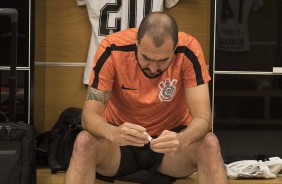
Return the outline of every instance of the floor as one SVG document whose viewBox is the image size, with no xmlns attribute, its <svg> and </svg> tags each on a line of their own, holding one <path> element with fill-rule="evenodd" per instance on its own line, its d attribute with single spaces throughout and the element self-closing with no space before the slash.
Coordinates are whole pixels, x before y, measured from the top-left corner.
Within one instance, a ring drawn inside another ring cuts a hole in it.
<svg viewBox="0 0 282 184">
<path fill-rule="evenodd" d="M 44 168 L 38 168 L 37 171 L 37 184 L 63 184 L 64 182 L 65 173 L 51 174 L 51 173 L 49 169 L 49 168 L 42 167 Z M 282 176 L 280 176 L 275 179 L 260 179 L 236 180 L 229 180 L 229 184 L 282 184 Z M 173 184 L 197 184 L 197 177 L 196 175 L 193 175 L 191 176 L 184 179 L 178 180 Z M 96 180 L 96 184 L 108 184 L 107 182 L 99 181 L 101 180 Z M 128 184 L 130 183 L 118 181 L 114 183 L 117 184 Z"/>
</svg>

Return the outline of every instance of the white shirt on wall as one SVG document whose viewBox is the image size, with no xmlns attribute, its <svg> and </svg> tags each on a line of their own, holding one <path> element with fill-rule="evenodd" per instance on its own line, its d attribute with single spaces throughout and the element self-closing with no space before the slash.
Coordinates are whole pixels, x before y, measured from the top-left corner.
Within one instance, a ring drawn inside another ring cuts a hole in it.
<svg viewBox="0 0 282 184">
<path fill-rule="evenodd" d="M 238 52 L 242 52 L 250 50 L 250 45 L 248 27 L 248 19 L 249 15 L 252 11 L 256 11 L 259 7 L 263 5 L 263 0 L 217 0 L 217 11 L 218 11 L 216 19 L 217 36 L 216 39 L 216 49 L 224 51 Z"/>
<path fill-rule="evenodd" d="M 125 29 L 139 26 L 141 21 L 145 15 L 151 12 L 159 11 L 163 11 L 163 2 L 166 8 L 170 8 L 177 4 L 179 0 L 76 0 L 78 6 L 86 5 L 87 7 L 88 14 L 92 27 L 92 31 L 90 43 L 84 73 L 83 83 L 88 84 L 92 68 L 92 61 L 99 43 L 106 35 Z"/>
</svg>

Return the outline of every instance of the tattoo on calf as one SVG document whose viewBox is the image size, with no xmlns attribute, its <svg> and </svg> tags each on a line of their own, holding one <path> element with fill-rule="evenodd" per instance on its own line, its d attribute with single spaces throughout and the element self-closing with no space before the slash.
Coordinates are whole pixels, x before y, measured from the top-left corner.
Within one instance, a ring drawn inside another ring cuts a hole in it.
<svg viewBox="0 0 282 184">
<path fill-rule="evenodd" d="M 110 96 L 110 92 L 108 91 L 101 91 L 91 87 L 88 87 L 87 98 L 87 100 L 94 100 L 102 102 L 103 104 L 107 104 Z"/>
</svg>

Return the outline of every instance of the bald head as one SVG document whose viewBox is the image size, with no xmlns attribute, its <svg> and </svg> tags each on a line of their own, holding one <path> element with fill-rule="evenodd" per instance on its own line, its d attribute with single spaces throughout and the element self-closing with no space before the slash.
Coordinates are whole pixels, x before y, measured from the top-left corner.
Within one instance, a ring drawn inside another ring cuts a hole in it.
<svg viewBox="0 0 282 184">
<path fill-rule="evenodd" d="M 174 19 L 169 15 L 165 13 L 159 12 L 155 12 L 148 14 L 142 21 L 139 27 L 138 34 L 138 42 L 141 43 L 142 39 L 145 35 L 150 37 L 151 39 L 152 37 L 153 44 L 157 47 L 163 46 L 165 38 L 166 39 L 172 39 L 173 44 L 174 48 L 177 44 L 178 38 L 178 28 L 176 23 Z"/>
</svg>

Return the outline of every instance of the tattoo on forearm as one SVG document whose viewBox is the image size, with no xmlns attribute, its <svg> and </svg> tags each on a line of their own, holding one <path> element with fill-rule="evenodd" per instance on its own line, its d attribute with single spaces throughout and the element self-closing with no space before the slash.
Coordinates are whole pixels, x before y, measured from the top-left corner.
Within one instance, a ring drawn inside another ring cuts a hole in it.
<svg viewBox="0 0 282 184">
<path fill-rule="evenodd" d="M 91 87 L 88 87 L 87 98 L 87 100 L 94 100 L 102 102 L 103 104 L 107 104 L 109 100 L 110 96 L 110 91 L 101 91 Z"/>
</svg>

